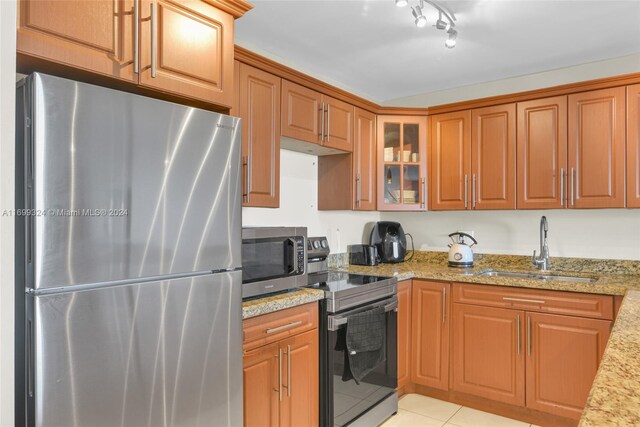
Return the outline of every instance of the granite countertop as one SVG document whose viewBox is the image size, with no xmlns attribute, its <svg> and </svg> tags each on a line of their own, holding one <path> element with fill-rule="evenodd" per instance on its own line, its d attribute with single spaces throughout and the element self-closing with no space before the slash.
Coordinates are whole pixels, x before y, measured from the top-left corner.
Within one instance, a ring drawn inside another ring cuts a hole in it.
<svg viewBox="0 0 640 427">
<path fill-rule="evenodd" d="M 530 257 L 519 256 L 485 255 L 476 260 L 474 267 L 467 269 L 452 268 L 447 266 L 447 254 L 439 252 L 417 252 L 412 260 L 396 264 L 382 264 L 373 267 L 367 266 L 348 265 L 339 269 L 354 273 L 369 274 L 384 276 L 396 276 L 399 281 L 412 278 L 431 280 L 530 288 L 623 296 L 628 289 L 640 290 L 640 262 L 634 261 L 574 259 L 570 258 L 552 258 L 552 267 L 548 274 L 562 274 L 574 276 L 597 278 L 596 282 L 591 283 L 492 276 L 480 276 L 476 274 L 488 269 L 514 271 L 530 273 L 542 273 L 531 266 Z"/>
<path fill-rule="evenodd" d="M 300 305 L 321 300 L 325 298 L 324 291 L 318 289 L 300 288 L 298 290 L 243 302 L 242 313 L 243 320 L 249 318 Z"/>
<path fill-rule="evenodd" d="M 640 291 L 630 290 L 625 297 L 617 317 L 597 374 L 595 379 L 580 422 L 578 427 L 598 427 L 610 425 L 625 426 L 640 426 Z"/>
</svg>

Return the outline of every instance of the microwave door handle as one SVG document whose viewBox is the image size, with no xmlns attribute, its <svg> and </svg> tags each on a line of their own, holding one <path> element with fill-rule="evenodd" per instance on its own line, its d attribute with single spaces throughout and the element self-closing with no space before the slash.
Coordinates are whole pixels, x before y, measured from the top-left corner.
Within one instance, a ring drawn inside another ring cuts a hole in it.
<svg viewBox="0 0 640 427">
<path fill-rule="evenodd" d="M 292 238 L 288 238 L 287 241 L 291 243 L 292 247 L 291 256 L 293 260 L 292 264 L 293 268 L 290 272 L 294 272 L 298 271 L 298 267 L 299 267 L 298 263 L 298 259 L 296 249 L 296 244 L 297 244 L 296 240 Z"/>
</svg>

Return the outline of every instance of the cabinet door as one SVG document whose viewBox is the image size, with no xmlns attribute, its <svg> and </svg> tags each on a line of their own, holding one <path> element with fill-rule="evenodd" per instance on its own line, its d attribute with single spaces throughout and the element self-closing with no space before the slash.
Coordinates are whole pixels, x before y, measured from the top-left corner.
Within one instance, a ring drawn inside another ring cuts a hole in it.
<svg viewBox="0 0 640 427">
<path fill-rule="evenodd" d="M 610 333 L 611 321 L 534 313 L 527 313 L 527 346 L 526 385 L 527 407 L 545 412 L 576 419 L 580 418 L 595 376 Z"/>
<path fill-rule="evenodd" d="M 449 388 L 449 317 L 450 284 L 415 280 L 412 285 L 412 293 L 411 297 L 412 307 L 412 359 L 411 378 L 414 383 L 445 390 Z"/>
<path fill-rule="evenodd" d="M 568 102 L 569 147 L 568 154 L 569 180 L 569 206 L 577 208 L 603 208 L 624 207 L 625 187 L 624 179 L 625 159 L 625 87 L 619 87 L 569 95 Z"/>
<path fill-rule="evenodd" d="M 18 52 L 129 81 L 138 82 L 138 77 L 134 72 L 134 10 L 135 0 L 64 1 L 46 0 L 21 0 L 19 4 L 19 13 L 17 29 L 17 48 Z"/>
<path fill-rule="evenodd" d="M 376 210 L 376 115 L 356 107 L 355 114 L 355 132 L 353 158 L 354 166 L 355 197 L 353 209 L 371 211 Z"/>
<path fill-rule="evenodd" d="M 377 134 L 378 142 L 377 157 L 378 183 L 377 187 L 378 195 L 377 204 L 378 210 L 398 211 L 407 210 L 419 211 L 426 210 L 426 151 L 427 137 L 426 133 L 427 121 L 426 117 L 418 116 L 379 116 L 377 122 Z"/>
<path fill-rule="evenodd" d="M 430 117 L 430 202 L 429 210 L 459 210 L 470 209 L 471 196 L 470 192 L 471 166 L 471 110 L 435 115 Z"/>
<path fill-rule="evenodd" d="M 322 109 L 322 97 L 320 93 L 314 91 L 286 80 L 282 80 L 282 102 L 281 107 L 282 135 L 286 137 L 317 144 L 321 143 L 321 138 L 320 119 L 324 120 L 324 113 Z"/>
<path fill-rule="evenodd" d="M 140 85 L 221 105 L 231 107 L 233 100 L 233 36 L 234 20 L 232 16 L 218 9 L 205 0 L 194 0 L 177 2 L 165 0 L 141 0 L 140 45 Z"/>
<path fill-rule="evenodd" d="M 397 363 L 398 379 L 397 386 L 399 390 L 411 381 L 411 325 L 412 321 L 411 310 L 411 298 L 412 280 L 406 280 L 398 283 L 398 290 L 397 294 L 398 300 L 397 333 L 398 337 L 397 344 Z"/>
<path fill-rule="evenodd" d="M 244 64 L 240 64 L 239 83 L 239 110 L 242 121 L 243 200 L 243 206 L 264 207 L 279 207 L 280 124 L 280 78 L 273 75 Z"/>
<path fill-rule="evenodd" d="M 354 106 L 345 102 L 327 96 L 323 96 L 323 100 L 325 107 L 325 119 L 326 121 L 324 133 L 324 140 L 323 145 L 344 151 L 353 152 L 353 141 L 354 129 L 353 124 L 354 110 Z"/>
<path fill-rule="evenodd" d="M 522 327 L 524 322 L 524 312 L 520 311 L 454 303 L 453 308 L 453 390 L 514 405 L 525 406 L 525 362 L 523 340 L 524 336 Z"/>
<path fill-rule="evenodd" d="M 554 97 L 517 103 L 517 209 L 543 209 L 564 208 L 566 201 L 565 182 L 567 167 L 567 96 Z"/>
<path fill-rule="evenodd" d="M 281 342 L 280 346 L 283 356 L 283 379 L 282 386 L 284 391 L 280 415 L 280 426 L 287 427 L 307 427 L 318 426 L 319 422 L 319 359 L 318 328 Z"/>
<path fill-rule="evenodd" d="M 627 139 L 626 144 L 627 150 L 626 154 L 627 178 L 627 207 L 640 208 L 640 84 L 627 87 Z"/>
<path fill-rule="evenodd" d="M 275 427 L 279 425 L 279 386 L 278 378 L 279 370 L 282 366 L 283 361 L 279 359 L 279 351 L 278 342 L 250 351 L 245 351 L 243 359 L 243 409 L 244 427 L 262 427 L 271 426 Z M 286 390 L 282 390 L 283 397 Z"/>
<path fill-rule="evenodd" d="M 516 151 L 516 128 L 515 103 L 478 109 L 473 109 L 472 114 L 472 181 L 471 188 L 473 209 L 515 209 L 516 203 L 515 185 Z"/>
</svg>

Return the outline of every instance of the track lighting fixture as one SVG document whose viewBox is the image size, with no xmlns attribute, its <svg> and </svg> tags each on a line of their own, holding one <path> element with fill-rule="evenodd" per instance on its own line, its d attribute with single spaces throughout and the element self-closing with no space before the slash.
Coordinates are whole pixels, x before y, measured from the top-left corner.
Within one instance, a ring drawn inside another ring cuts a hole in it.
<svg viewBox="0 0 640 427">
<path fill-rule="evenodd" d="M 445 42 L 445 46 L 450 49 L 456 46 L 457 31 L 454 29 L 456 18 L 454 14 L 446 9 L 435 1 L 431 0 L 412 0 L 417 1 L 418 5 L 411 7 L 411 11 L 414 18 L 414 22 L 417 27 L 421 28 L 427 26 L 427 19 L 423 12 L 425 3 L 430 5 L 438 11 L 438 19 L 435 23 L 435 29 L 447 31 L 448 37 Z M 395 0 L 396 6 L 401 7 L 407 6 L 410 0 Z"/>
</svg>

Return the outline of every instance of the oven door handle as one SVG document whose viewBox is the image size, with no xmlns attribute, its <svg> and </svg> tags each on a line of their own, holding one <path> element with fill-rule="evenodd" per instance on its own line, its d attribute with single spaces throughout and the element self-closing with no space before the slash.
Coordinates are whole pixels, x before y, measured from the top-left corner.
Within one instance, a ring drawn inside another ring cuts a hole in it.
<svg viewBox="0 0 640 427">
<path fill-rule="evenodd" d="M 339 327 L 348 323 L 348 316 L 380 307 L 384 307 L 385 313 L 393 310 L 397 310 L 398 306 L 398 300 L 395 295 L 390 302 L 383 304 L 378 304 L 356 309 L 349 312 L 338 315 L 328 317 L 328 325 L 327 329 L 330 331 L 335 331 L 339 329 Z"/>
</svg>

